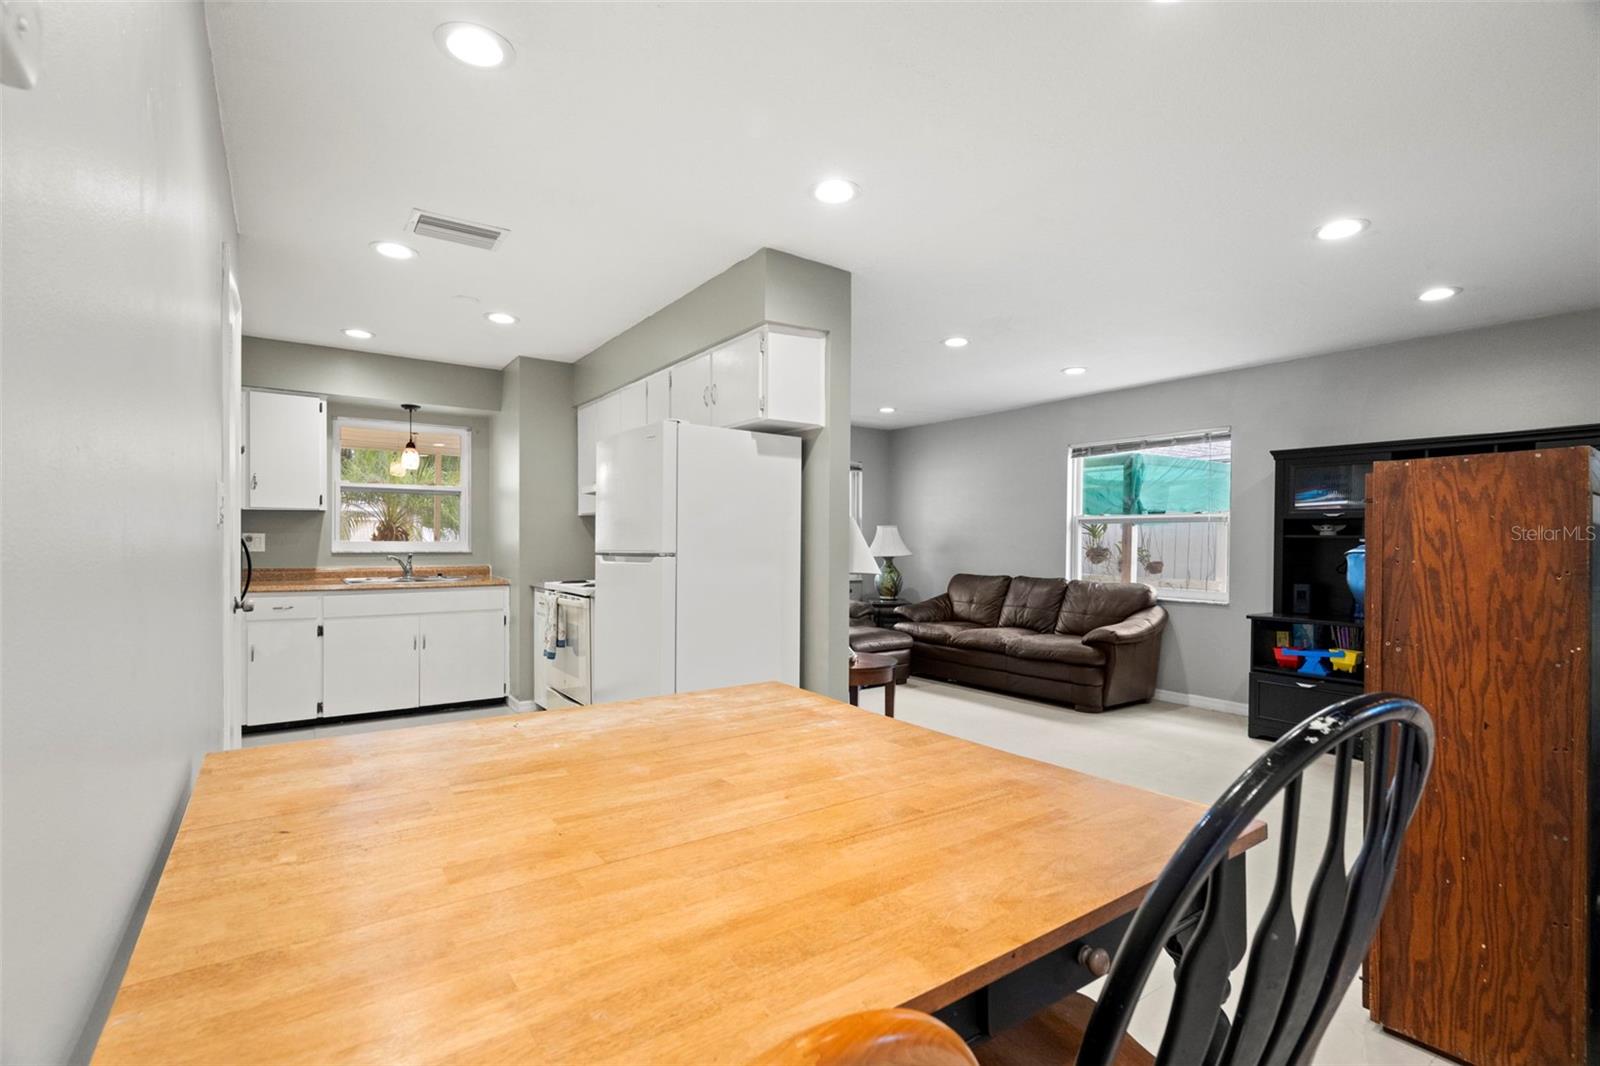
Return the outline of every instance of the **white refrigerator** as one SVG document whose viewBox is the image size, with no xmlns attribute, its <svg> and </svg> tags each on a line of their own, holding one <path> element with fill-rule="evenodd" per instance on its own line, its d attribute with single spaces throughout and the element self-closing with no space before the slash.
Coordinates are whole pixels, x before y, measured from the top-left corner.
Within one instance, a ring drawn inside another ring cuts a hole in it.
<svg viewBox="0 0 1600 1066">
<path fill-rule="evenodd" d="M 798 684 L 800 619 L 801 443 L 800 438 L 666 421 L 630 430 L 598 442 L 597 451 L 595 606 L 593 617 L 593 700 L 598 703 L 772 680 Z"/>
</svg>

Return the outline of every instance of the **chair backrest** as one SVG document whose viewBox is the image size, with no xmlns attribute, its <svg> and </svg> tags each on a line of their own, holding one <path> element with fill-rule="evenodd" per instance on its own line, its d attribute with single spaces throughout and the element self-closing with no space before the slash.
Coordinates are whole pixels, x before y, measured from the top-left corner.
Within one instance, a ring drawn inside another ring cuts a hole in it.
<svg viewBox="0 0 1600 1066">
<path fill-rule="evenodd" d="M 1220 797 L 1174 854 L 1133 917 L 1084 1034 L 1076 1066 L 1110 1066 L 1149 976 L 1179 922 L 1204 890 L 1204 912 L 1181 952 L 1172 1004 L 1156 1062 L 1275 1066 L 1308 1062 L 1372 939 L 1393 878 L 1400 847 L 1432 765 L 1435 735 L 1431 718 L 1418 703 L 1392 694 L 1365 694 L 1334 704 L 1290 730 Z M 1231 846 L 1279 793 L 1284 799 L 1275 884 L 1250 946 L 1239 1003 L 1231 1023 L 1219 1025 L 1231 968 L 1220 911 L 1222 873 Z M 1327 842 L 1308 892 L 1298 933 L 1291 900 L 1303 771 L 1331 750 L 1336 761 Z M 1353 753 L 1361 740 L 1367 772 L 1364 838 L 1347 871 L 1345 839 Z"/>
</svg>

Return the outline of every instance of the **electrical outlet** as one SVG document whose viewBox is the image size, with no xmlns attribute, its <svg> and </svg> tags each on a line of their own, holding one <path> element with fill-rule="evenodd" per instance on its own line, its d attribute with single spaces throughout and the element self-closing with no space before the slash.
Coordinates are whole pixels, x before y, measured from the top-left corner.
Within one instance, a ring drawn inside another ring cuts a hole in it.
<svg viewBox="0 0 1600 1066">
<path fill-rule="evenodd" d="M 266 549 L 266 534 L 258 532 L 253 533 L 247 532 L 242 534 L 246 546 L 253 552 L 264 552 Z"/>
</svg>

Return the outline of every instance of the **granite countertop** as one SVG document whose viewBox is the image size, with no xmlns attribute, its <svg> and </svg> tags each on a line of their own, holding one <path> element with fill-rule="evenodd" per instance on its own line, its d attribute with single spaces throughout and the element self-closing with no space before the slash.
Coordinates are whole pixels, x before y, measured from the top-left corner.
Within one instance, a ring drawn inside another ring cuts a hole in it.
<svg viewBox="0 0 1600 1066">
<path fill-rule="evenodd" d="M 510 585 L 507 580 L 493 575 L 488 565 L 434 565 L 418 559 L 413 570 L 419 577 L 439 574 L 463 579 L 440 583 L 346 584 L 343 579 L 350 577 L 398 577 L 400 569 L 394 565 L 317 568 L 256 568 L 251 585 L 251 594 L 328 592 L 453 589 Z"/>
</svg>

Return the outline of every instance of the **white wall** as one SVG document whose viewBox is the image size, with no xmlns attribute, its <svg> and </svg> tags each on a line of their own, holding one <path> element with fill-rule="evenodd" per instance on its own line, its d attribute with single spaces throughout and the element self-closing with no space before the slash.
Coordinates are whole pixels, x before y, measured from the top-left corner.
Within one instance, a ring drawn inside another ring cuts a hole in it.
<svg viewBox="0 0 1600 1066">
<path fill-rule="evenodd" d="M 1164 640 L 1158 682 L 1161 688 L 1243 703 L 1247 698 L 1248 633 L 1245 614 L 1271 609 L 1273 449 L 1523 429 L 1600 422 L 1600 311 L 1589 311 L 1167 382 L 972 418 L 891 432 L 891 511 L 914 555 L 899 561 L 910 598 L 937 595 L 955 571 L 1060 576 L 1065 568 L 1067 449 L 1070 444 L 1224 426 L 1233 428 L 1231 601 L 1228 605 L 1170 604 L 1172 624 Z"/>
<path fill-rule="evenodd" d="M 125 961 L 152 876 L 158 870 L 201 754 L 221 738 L 219 613 L 226 602 L 216 495 L 221 462 L 221 247 L 236 238 L 202 8 L 190 3 L 45 4 L 43 80 L 35 90 L 0 89 L 3 106 L 3 331 L 0 335 L 0 649 L 0 765 L 3 769 L 0 945 L 0 1058 L 11 1064 L 86 1059 Z"/>
</svg>

